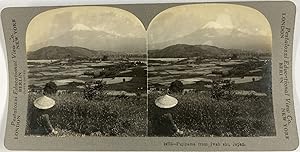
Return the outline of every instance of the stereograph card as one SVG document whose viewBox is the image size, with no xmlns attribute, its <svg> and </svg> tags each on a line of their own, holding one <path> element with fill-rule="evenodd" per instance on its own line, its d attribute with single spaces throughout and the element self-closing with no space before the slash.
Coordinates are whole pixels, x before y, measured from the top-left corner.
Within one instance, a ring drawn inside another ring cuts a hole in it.
<svg viewBox="0 0 300 152">
<path fill-rule="evenodd" d="M 177 150 L 199 151 L 248 150 L 292 150 L 298 148 L 298 140 L 294 107 L 292 74 L 293 60 L 293 39 L 296 7 L 291 1 L 246 1 L 244 2 L 216 2 L 100 5 L 70 6 L 9 7 L 2 10 L 1 14 L 8 62 L 9 82 L 9 97 L 5 144 L 8 149 L 15 150 L 142 150 L 172 151 Z"/>
</svg>

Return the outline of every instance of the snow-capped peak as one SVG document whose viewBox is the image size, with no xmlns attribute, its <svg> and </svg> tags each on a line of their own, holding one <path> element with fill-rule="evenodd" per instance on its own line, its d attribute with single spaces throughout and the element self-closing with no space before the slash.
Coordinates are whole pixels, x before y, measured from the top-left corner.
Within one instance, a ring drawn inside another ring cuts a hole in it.
<svg viewBox="0 0 300 152">
<path fill-rule="evenodd" d="M 81 24 L 76 24 L 72 27 L 71 31 L 91 31 L 93 30 L 89 27 L 85 25 Z"/>
<path fill-rule="evenodd" d="M 209 22 L 203 26 L 202 25 L 202 29 L 233 29 L 233 26 L 231 25 L 221 24 L 217 22 L 212 21 L 210 22 Z"/>
<path fill-rule="evenodd" d="M 225 28 L 223 26 L 215 22 L 209 22 L 203 26 L 202 25 L 202 29 L 220 29 Z"/>
</svg>

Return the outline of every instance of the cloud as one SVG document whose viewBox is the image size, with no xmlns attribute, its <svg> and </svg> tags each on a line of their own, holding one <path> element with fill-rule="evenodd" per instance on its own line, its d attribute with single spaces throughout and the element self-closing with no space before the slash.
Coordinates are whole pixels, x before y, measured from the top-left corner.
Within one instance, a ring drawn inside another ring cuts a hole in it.
<svg viewBox="0 0 300 152">
<path fill-rule="evenodd" d="M 89 27 L 85 25 L 81 24 L 76 24 L 72 27 L 71 31 L 91 31 L 93 30 Z"/>
<path fill-rule="evenodd" d="M 109 41 L 116 41 L 111 43 L 115 45 L 121 42 L 117 42 L 118 39 L 125 39 L 146 38 L 146 32 L 142 24 L 139 19 L 129 12 L 118 8 L 101 6 L 87 6 L 83 7 L 69 7 L 54 9 L 44 12 L 40 14 L 33 18 L 29 25 L 27 29 L 26 38 L 26 51 L 33 51 L 40 48 L 43 44 L 47 45 L 49 41 L 54 42 L 50 45 L 56 45 L 60 46 L 62 45 L 67 46 L 71 45 L 78 46 L 82 45 L 81 41 L 76 41 L 84 39 L 82 35 L 90 35 L 86 38 L 95 41 L 107 41 L 104 39 L 109 39 Z M 105 43 L 99 45 L 99 43 L 93 43 L 93 46 L 89 47 L 98 50 L 111 47 L 111 44 Z M 134 50 L 141 49 L 140 45 L 130 45 L 130 49 Z M 63 40 L 69 42 L 63 42 L 55 41 L 53 40 L 58 39 L 69 36 Z M 81 31 L 86 31 L 87 33 L 83 32 Z M 77 33 L 80 36 L 76 36 Z M 125 47 L 129 48 L 128 46 Z"/>
<path fill-rule="evenodd" d="M 210 22 L 209 22 L 202 27 L 202 29 L 223 29 L 226 28 L 222 25 L 216 22 L 212 21 Z"/>
<path fill-rule="evenodd" d="M 203 45 L 211 45 L 212 47 L 213 43 L 210 39 L 209 41 L 204 42 Z"/>
<path fill-rule="evenodd" d="M 226 14 L 221 14 L 219 15 L 218 15 L 215 21 L 208 22 L 204 27 L 207 26 L 211 28 L 222 29 L 226 28 L 227 29 L 233 29 L 234 27 L 232 21 L 231 16 Z"/>
<path fill-rule="evenodd" d="M 227 39 L 234 40 L 232 43 L 239 43 L 235 41 L 242 39 L 245 40 L 250 40 L 260 45 L 257 39 L 261 38 L 265 40 L 267 45 L 272 43 L 272 33 L 268 22 L 264 15 L 252 8 L 240 5 L 224 4 L 193 4 L 191 5 L 184 5 L 170 8 L 162 12 L 153 19 L 148 29 L 149 40 L 148 43 L 150 49 L 158 49 L 179 43 L 196 44 L 213 44 L 217 46 L 219 45 L 219 39 L 227 37 Z M 238 47 L 247 46 L 246 42 L 238 46 Z"/>
</svg>

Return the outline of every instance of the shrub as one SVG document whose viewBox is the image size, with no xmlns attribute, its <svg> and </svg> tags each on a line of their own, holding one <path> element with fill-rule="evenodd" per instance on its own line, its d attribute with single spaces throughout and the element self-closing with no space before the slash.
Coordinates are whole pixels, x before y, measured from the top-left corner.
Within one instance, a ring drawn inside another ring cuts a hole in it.
<svg viewBox="0 0 300 152">
<path fill-rule="evenodd" d="M 221 98 L 224 99 L 231 99 L 233 98 L 235 94 L 234 87 L 234 81 L 228 80 L 215 80 L 217 81 L 213 81 L 211 85 L 210 94 L 211 92 L 211 97 L 216 100 L 220 100 Z"/>
<path fill-rule="evenodd" d="M 57 91 L 57 86 L 53 81 L 51 81 L 47 83 L 46 84 L 44 88 L 43 87 L 44 95 L 55 94 Z"/>
<path fill-rule="evenodd" d="M 104 90 L 106 86 L 106 83 L 104 81 L 98 80 L 96 81 L 86 82 L 84 86 L 84 91 L 83 89 L 84 97 L 85 99 L 90 100 L 98 99 L 102 99 L 104 96 L 105 95 Z"/>
<path fill-rule="evenodd" d="M 170 93 L 182 93 L 184 89 L 184 86 L 182 82 L 178 80 L 175 81 L 170 84 L 169 90 L 172 92 Z"/>
<path fill-rule="evenodd" d="M 108 57 L 109 56 L 105 55 L 102 57 L 102 61 L 108 61 Z"/>
</svg>

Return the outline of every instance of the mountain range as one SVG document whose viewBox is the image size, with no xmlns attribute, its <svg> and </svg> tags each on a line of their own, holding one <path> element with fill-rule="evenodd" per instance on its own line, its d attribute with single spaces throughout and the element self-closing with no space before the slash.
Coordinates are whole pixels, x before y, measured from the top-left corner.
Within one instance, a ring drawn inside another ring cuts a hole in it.
<svg viewBox="0 0 300 152">
<path fill-rule="evenodd" d="M 254 53 L 259 54 L 263 53 L 266 54 L 270 54 L 270 52 L 265 52 L 249 50 L 231 49 L 226 49 L 208 45 L 195 45 L 181 44 L 172 45 L 167 47 L 163 49 L 151 50 L 148 51 L 148 57 L 153 58 L 172 58 L 185 57 L 208 56 L 214 56 L 227 55 L 238 54 L 247 53 L 245 54 Z M 99 51 L 91 50 L 86 48 L 80 47 L 67 47 L 51 46 L 47 46 L 32 52 L 27 52 L 27 58 L 30 60 L 52 59 L 73 58 L 81 57 L 86 58 L 101 57 L 105 55 L 109 56 L 114 55 L 127 55 L 128 53 L 121 52 L 105 51 L 97 50 Z"/>
<path fill-rule="evenodd" d="M 146 46 L 146 39 L 132 36 L 122 36 L 116 33 L 105 31 L 91 29 L 81 24 L 76 24 L 70 30 L 55 37 L 52 37 L 40 43 L 38 43 L 28 46 L 28 52 L 34 51 L 47 46 L 79 46 L 93 50 L 102 50 L 118 52 L 134 53 L 138 54 L 139 53 L 144 54 Z"/>
<path fill-rule="evenodd" d="M 205 26 L 196 30 L 183 36 L 179 37 L 169 40 L 161 42 L 149 42 L 149 48 L 152 50 L 158 49 L 162 49 L 169 46 L 177 44 L 181 44 L 198 45 L 198 44 L 216 46 L 222 48 L 230 49 L 257 50 L 262 52 L 271 50 L 271 42 L 270 37 L 257 32 L 244 31 L 239 29 L 220 28 L 209 26 Z"/>
<path fill-rule="evenodd" d="M 250 53 L 261 54 L 263 53 L 268 55 L 271 53 L 269 52 L 265 52 L 249 50 L 233 49 L 226 49 L 208 45 L 197 45 L 179 44 L 175 44 L 177 45 L 172 45 L 167 47 L 163 49 L 151 50 L 148 51 L 148 57 L 151 58 L 181 58 L 181 57 L 185 58 L 187 57 L 208 56 L 212 57 L 213 56 L 227 55 L 240 54 L 248 54 Z"/>
<path fill-rule="evenodd" d="M 27 57 L 29 60 L 33 60 L 52 59 L 71 58 L 81 57 L 85 58 L 89 58 L 98 57 L 106 55 L 123 55 L 127 53 L 116 52 L 108 51 L 99 51 L 91 50 L 86 48 L 80 47 L 67 47 L 51 46 L 47 46 L 49 47 L 44 47 L 32 52 L 27 52 Z"/>
</svg>

